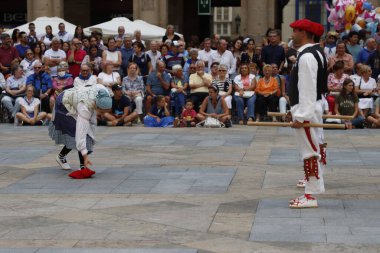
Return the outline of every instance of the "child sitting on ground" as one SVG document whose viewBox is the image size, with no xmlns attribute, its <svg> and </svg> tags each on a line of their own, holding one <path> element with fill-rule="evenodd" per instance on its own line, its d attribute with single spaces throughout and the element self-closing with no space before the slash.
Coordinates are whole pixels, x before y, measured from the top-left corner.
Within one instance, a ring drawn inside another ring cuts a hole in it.
<svg viewBox="0 0 380 253">
<path fill-rule="evenodd" d="M 182 113 L 182 118 L 180 126 L 183 127 L 195 127 L 196 125 L 195 121 L 196 111 L 193 109 L 194 105 L 192 100 L 191 99 L 187 99 L 186 102 L 185 107 Z"/>
<path fill-rule="evenodd" d="M 173 127 L 174 118 L 170 116 L 170 113 L 167 107 L 168 106 L 166 102 L 165 101 L 165 97 L 159 94 L 156 98 L 155 103 L 147 114 L 144 119 L 144 123 L 145 127 Z"/>
</svg>

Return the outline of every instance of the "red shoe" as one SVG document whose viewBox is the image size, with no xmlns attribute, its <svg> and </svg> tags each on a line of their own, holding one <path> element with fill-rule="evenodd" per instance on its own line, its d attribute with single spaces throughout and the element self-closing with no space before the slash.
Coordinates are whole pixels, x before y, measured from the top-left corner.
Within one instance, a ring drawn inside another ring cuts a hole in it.
<svg viewBox="0 0 380 253">
<path fill-rule="evenodd" d="M 82 170 L 77 170 L 72 172 L 67 176 L 69 176 L 74 179 L 85 179 L 86 177 L 82 174 Z"/>
<path fill-rule="evenodd" d="M 81 170 L 81 172 L 84 177 L 85 178 L 89 178 L 96 173 L 96 172 L 86 167 L 85 168 Z"/>
</svg>

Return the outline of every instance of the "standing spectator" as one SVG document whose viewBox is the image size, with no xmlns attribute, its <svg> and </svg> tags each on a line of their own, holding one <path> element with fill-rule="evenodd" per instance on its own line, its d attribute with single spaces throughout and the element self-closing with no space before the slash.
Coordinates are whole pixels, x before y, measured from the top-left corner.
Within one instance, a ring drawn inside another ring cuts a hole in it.
<svg viewBox="0 0 380 253">
<path fill-rule="evenodd" d="M 62 61 L 66 61 L 66 53 L 62 50 L 60 48 L 61 43 L 60 39 L 59 39 L 55 37 L 52 41 L 51 48 L 44 53 L 43 60 L 44 64 L 50 68 L 50 75 L 53 77 L 57 76 L 57 68 L 58 64 Z"/>
<path fill-rule="evenodd" d="M 256 121 L 260 121 L 260 116 L 267 115 L 268 109 L 271 111 L 276 111 L 278 97 L 280 89 L 279 89 L 277 81 L 272 76 L 272 66 L 267 64 L 263 69 L 264 75 L 257 83 L 255 90 L 257 98 L 255 107 L 256 109 Z M 275 117 L 272 117 L 273 121 L 277 121 Z"/>
<path fill-rule="evenodd" d="M 154 104 L 148 112 L 144 119 L 144 123 L 145 127 L 169 127 L 173 126 L 174 120 L 174 118 L 170 116 L 170 113 L 168 109 L 168 104 L 166 101 L 165 97 L 161 95 L 159 95 L 155 98 L 155 102 Z"/>
<path fill-rule="evenodd" d="M 232 95 L 232 82 L 230 78 L 228 78 L 227 69 L 228 69 L 226 65 L 222 64 L 220 64 L 218 68 L 218 77 L 212 81 L 211 85 L 218 87 L 218 93 L 225 101 L 229 110 L 229 112 L 232 108 L 232 98 L 231 93 Z"/>
<path fill-rule="evenodd" d="M 124 41 L 123 39 L 124 44 L 122 48 L 121 49 L 122 64 L 121 65 L 123 76 L 126 76 L 127 74 L 127 69 L 129 64 L 129 60 L 133 53 L 132 40 L 131 36 L 127 35 L 125 36 L 124 37 Z"/>
<path fill-rule="evenodd" d="M 98 42 L 96 37 L 94 36 L 90 36 L 89 40 L 90 44 L 90 46 L 96 46 L 98 49 L 98 56 L 102 57 L 103 51 L 102 47 L 98 45 Z"/>
<path fill-rule="evenodd" d="M 61 62 L 58 66 L 58 76 L 54 77 L 52 81 L 53 91 L 50 97 L 50 107 L 52 112 L 53 110 L 57 96 L 60 94 L 66 89 L 74 87 L 73 86 L 73 79 L 72 75 L 68 73 L 69 66 L 68 66 L 67 62 Z"/>
<path fill-rule="evenodd" d="M 26 57 L 21 61 L 20 65 L 23 69 L 25 75 L 25 79 L 26 78 L 34 73 L 33 65 L 36 60 L 34 57 L 34 55 L 31 49 L 28 49 L 26 52 Z"/>
<path fill-rule="evenodd" d="M 339 36 L 337 32 L 333 31 L 329 31 L 326 36 L 326 41 L 324 49 L 325 56 L 326 54 L 327 61 L 336 54 L 336 43 Z"/>
<path fill-rule="evenodd" d="M 41 49 L 41 44 L 43 44 L 43 43 L 39 41 L 32 49 L 33 55 L 34 53 L 34 57 L 37 61 L 38 60 L 42 62 L 43 57 L 43 53 Z"/>
<path fill-rule="evenodd" d="M 16 117 L 20 123 L 20 125 L 41 125 L 43 124 L 43 120 L 47 117 L 47 113 L 45 112 L 40 112 L 39 110 L 40 100 L 37 98 L 33 97 L 34 91 L 34 87 L 29 85 L 26 89 L 26 95 L 19 101 L 21 112 L 16 112 Z"/>
<path fill-rule="evenodd" d="M 84 37 L 82 40 L 82 44 L 83 44 L 82 48 L 86 53 L 88 56 L 90 53 L 90 47 L 91 47 L 88 37 Z"/>
<path fill-rule="evenodd" d="M 330 112 L 334 112 L 335 104 L 335 99 L 340 93 L 343 87 L 343 83 L 345 79 L 349 78 L 349 76 L 348 75 L 344 73 L 344 65 L 343 61 L 337 61 L 334 66 L 333 69 L 333 73 L 329 73 L 327 83 L 328 85 L 329 95 L 327 95 L 326 99 L 329 105 L 329 110 Z"/>
<path fill-rule="evenodd" d="M 180 45 L 178 41 L 173 41 L 171 45 L 171 51 L 164 57 L 164 61 L 166 65 L 166 71 L 169 73 L 173 74 L 172 69 L 173 66 L 176 65 L 180 65 L 183 67 L 184 67 L 185 61 L 184 56 L 183 54 L 179 52 L 179 47 Z"/>
<path fill-rule="evenodd" d="M 116 43 L 114 38 L 109 38 L 108 41 L 108 50 L 104 50 L 102 56 L 102 62 L 103 66 L 104 66 L 109 63 L 112 64 L 113 68 L 113 71 L 118 72 L 119 72 L 122 60 L 121 59 L 121 52 L 116 49 Z"/>
<path fill-rule="evenodd" d="M 242 53 L 241 58 L 241 63 L 245 63 L 249 64 L 252 63 L 256 63 L 258 66 L 259 62 L 258 55 L 255 54 L 255 42 L 253 39 L 249 39 L 247 42 L 247 47 L 246 51 Z"/>
<path fill-rule="evenodd" d="M 68 33 L 65 29 L 65 25 L 64 23 L 60 23 L 58 26 L 59 32 L 57 33 L 57 37 L 61 40 L 63 41 L 61 42 L 70 42 L 72 40 L 73 36 L 73 35 Z"/>
<path fill-rule="evenodd" d="M 255 106 L 256 96 L 254 92 L 255 88 L 255 75 L 250 74 L 248 66 L 246 63 L 243 63 L 240 68 L 240 74 L 234 78 L 235 90 L 235 94 L 234 99 L 235 97 L 237 111 L 238 115 L 239 124 L 242 125 L 244 124 L 244 113 L 245 105 L 247 108 L 247 114 L 248 122 L 252 122 L 255 117 Z"/>
<path fill-rule="evenodd" d="M 356 128 L 362 128 L 364 121 L 364 117 L 359 114 L 359 110 L 358 106 L 359 100 L 354 90 L 355 89 L 353 81 L 349 79 L 345 79 L 343 83 L 343 87 L 341 93 L 336 97 L 335 109 L 334 111 L 336 115 L 344 115 L 351 116 L 354 118 L 350 121 L 345 122 L 347 129 L 351 129 L 353 125 Z"/>
<path fill-rule="evenodd" d="M 138 118 L 138 114 L 135 112 L 130 112 L 131 106 L 131 104 L 129 98 L 123 95 L 122 89 L 122 85 L 115 84 L 111 86 L 113 94 L 112 101 L 112 107 L 110 112 L 106 112 L 102 115 L 105 120 L 107 121 L 107 125 L 110 126 L 121 126 L 130 124 L 135 120 Z"/>
<path fill-rule="evenodd" d="M 209 74 L 204 72 L 204 66 L 205 68 L 204 62 L 199 60 L 196 64 L 196 73 L 190 75 L 189 80 L 190 92 L 190 96 L 194 104 L 195 110 L 199 112 L 199 109 L 200 105 L 205 98 L 209 95 L 208 88 L 211 84 L 212 80 L 212 76 Z"/>
<path fill-rule="evenodd" d="M 20 30 L 18 29 L 14 29 L 11 36 L 12 40 L 12 44 L 10 45 L 15 46 L 19 44 L 19 36 Z"/>
<path fill-rule="evenodd" d="M 166 56 L 169 52 L 169 46 L 165 44 L 164 44 L 160 46 L 160 51 L 161 55 L 160 60 L 164 61 L 164 60 Z"/>
<path fill-rule="evenodd" d="M 205 72 L 208 73 L 210 72 L 210 69 L 208 68 L 209 64 L 208 62 L 210 58 L 211 53 L 216 50 L 211 49 L 211 39 L 209 38 L 205 38 L 203 42 L 203 50 L 199 51 L 198 55 L 198 59 L 204 61 L 205 63 L 206 69 L 205 67 Z"/>
<path fill-rule="evenodd" d="M 91 66 L 88 64 L 82 64 L 81 67 L 81 72 L 79 76 L 74 79 L 74 87 L 81 87 L 88 86 L 92 86 L 97 84 L 97 77 L 91 73 Z"/>
<path fill-rule="evenodd" d="M 219 74 L 218 70 L 219 64 L 218 62 L 213 62 L 211 65 L 210 69 L 210 73 L 208 73 L 212 76 L 212 80 L 213 80 L 217 79 Z"/>
<path fill-rule="evenodd" d="M 83 29 L 81 25 L 77 25 L 75 29 L 73 38 L 76 38 L 81 41 L 85 38 L 85 35 Z"/>
<path fill-rule="evenodd" d="M 111 95 L 112 95 L 112 91 L 111 89 L 112 85 L 116 84 L 120 85 L 121 83 L 121 78 L 118 72 L 116 72 L 112 71 L 112 64 L 110 63 L 108 63 L 104 66 L 103 71 L 104 72 L 99 73 L 97 81 L 98 84 L 101 84 L 105 86 Z"/>
<path fill-rule="evenodd" d="M 127 74 L 123 79 L 122 85 L 123 91 L 127 96 L 130 100 L 134 102 L 136 106 L 136 111 L 139 116 L 141 121 L 143 120 L 143 100 L 145 93 L 145 89 L 144 82 L 141 76 L 138 75 L 138 67 L 136 63 L 130 63 L 127 68 Z"/>
<path fill-rule="evenodd" d="M 377 86 L 376 84 L 376 80 L 375 79 L 371 77 L 372 72 L 371 68 L 367 65 L 363 65 L 361 69 L 362 71 L 362 78 L 359 84 L 356 88 L 356 93 L 358 94 L 359 100 L 359 108 L 360 112 L 363 117 L 367 117 L 368 116 L 368 112 L 373 108 L 373 100 L 372 95 Z"/>
<path fill-rule="evenodd" d="M 82 47 L 82 43 L 78 38 L 74 38 L 72 41 L 70 50 L 69 50 L 67 56 L 68 54 L 69 72 L 72 74 L 73 78 L 79 76 L 80 72 L 80 67 L 86 54 L 86 52 L 80 47 Z"/>
<path fill-rule="evenodd" d="M 10 44 L 12 44 L 12 40 L 8 34 L 4 33 L 1 36 L 2 44 L 0 48 L 0 66 L 1 72 L 5 75 L 10 74 L 11 70 L 11 66 L 13 61 L 19 58 L 19 55 L 15 47 Z"/>
<path fill-rule="evenodd" d="M 35 92 L 34 96 L 40 99 L 41 103 L 42 111 L 49 113 L 51 112 L 50 109 L 50 94 L 51 96 L 53 86 L 52 85 L 52 79 L 51 77 L 47 72 L 43 71 L 43 70 L 41 62 L 37 61 L 34 64 L 34 74 L 30 75 L 26 80 L 26 84 L 28 85 L 32 85 L 34 88 Z"/>
<path fill-rule="evenodd" d="M 348 42 L 346 45 L 348 52 L 352 55 L 354 63 L 357 62 L 357 58 L 359 53 L 362 49 L 362 47 L 359 43 L 359 33 L 355 31 L 351 31 L 348 36 Z"/>
<path fill-rule="evenodd" d="M 380 40 L 379 40 L 375 42 L 377 43 L 377 45 L 376 49 L 368 58 L 367 65 L 369 65 L 372 70 L 372 78 L 373 78 L 377 79 L 380 74 Z"/>
<path fill-rule="evenodd" d="M 151 41 L 150 44 L 150 50 L 145 53 L 150 57 L 151 60 L 152 70 L 156 70 L 156 62 L 161 58 L 161 54 L 158 50 L 158 45 L 157 41 Z"/>
<path fill-rule="evenodd" d="M 134 33 L 134 39 L 132 41 L 133 45 L 136 41 L 137 42 L 143 43 L 142 44 L 144 48 L 146 47 L 145 42 L 146 41 L 142 40 L 141 35 L 141 31 L 139 30 L 135 30 Z"/>
<path fill-rule="evenodd" d="M 224 39 L 220 39 L 217 44 L 217 50 L 212 52 L 210 55 L 209 62 L 208 61 L 210 68 L 208 69 L 212 69 L 211 68 L 212 63 L 217 62 L 220 64 L 225 64 L 228 68 L 228 74 L 231 75 L 235 73 L 236 67 L 236 62 L 233 55 L 230 51 L 227 50 L 227 46 L 228 44 L 226 40 Z"/>
<path fill-rule="evenodd" d="M 134 52 L 131 57 L 130 56 L 129 62 L 133 62 L 137 64 L 139 68 L 140 72 L 140 75 L 143 76 L 143 77 L 145 81 L 148 75 L 152 71 L 152 67 L 151 58 L 144 51 L 144 47 L 142 43 L 138 41 L 133 43 Z"/>
<path fill-rule="evenodd" d="M 118 29 L 118 34 L 114 36 L 115 42 L 118 38 L 121 39 L 123 41 L 125 37 L 125 30 L 124 26 L 119 26 Z"/>
<path fill-rule="evenodd" d="M 146 101 L 146 111 L 149 112 L 153 101 L 155 97 L 159 95 L 164 96 L 167 103 L 171 102 L 170 101 L 170 97 L 168 96 L 170 91 L 170 78 L 169 74 L 165 72 L 165 63 L 162 61 L 157 61 L 156 71 L 151 72 L 148 76 L 146 84 L 146 90 L 147 94 Z"/>
<path fill-rule="evenodd" d="M 23 77 L 23 71 L 21 66 L 17 66 L 12 69 L 12 75 L 7 79 L 5 89 L 5 94 L 1 101 L 2 103 L 7 109 L 11 120 L 9 121 L 13 122 L 16 114 L 20 109 L 20 101 L 24 95 L 26 88 L 25 81 L 25 77 Z"/>
<path fill-rule="evenodd" d="M 49 25 L 48 24 L 45 28 L 46 35 L 45 33 L 45 35 L 41 37 L 41 42 L 42 42 L 47 46 L 45 47 L 50 48 L 50 46 L 52 42 L 52 40 L 54 36 L 52 32 L 52 27 Z"/>
<path fill-rule="evenodd" d="M 102 70 L 102 59 L 98 54 L 98 47 L 94 46 L 92 46 L 91 45 L 89 54 L 85 56 L 82 62 L 82 66 L 84 64 L 89 64 L 91 67 L 93 74 L 94 75 L 98 75 Z"/>
<path fill-rule="evenodd" d="M 234 40 L 233 45 L 233 56 L 235 60 L 235 65 L 236 67 L 234 75 L 236 75 L 236 70 L 240 67 L 241 61 L 241 57 L 243 50 L 243 46 L 242 48 L 243 42 L 239 37 L 238 39 Z M 234 77 L 233 75 L 232 78 Z"/>
<path fill-rule="evenodd" d="M 347 53 L 346 52 L 346 46 L 344 42 L 343 41 L 339 41 L 341 42 L 338 42 L 336 48 L 336 52 L 335 56 L 331 57 L 330 58 L 328 64 L 328 70 L 331 71 L 332 71 L 333 67 L 337 61 L 343 61 L 344 65 L 344 72 L 349 75 L 351 76 L 354 65 L 353 56 Z"/>
<path fill-rule="evenodd" d="M 175 65 L 174 64 L 173 69 L 174 74 L 171 80 L 171 100 L 173 101 L 174 107 L 174 113 L 175 117 L 179 118 L 184 107 L 185 103 L 186 95 L 186 91 L 188 87 L 188 80 L 186 79 L 182 69 L 181 65 Z"/>
<path fill-rule="evenodd" d="M 262 60 L 264 65 L 266 64 L 270 64 L 275 63 L 279 67 L 279 71 L 281 72 L 285 59 L 285 55 L 284 48 L 278 44 L 280 44 L 280 34 L 278 30 L 272 30 L 268 33 L 269 43 L 269 44 L 262 49 Z"/>
<path fill-rule="evenodd" d="M 35 28 L 35 24 L 33 23 L 29 23 L 28 27 L 29 31 L 29 34 L 27 36 L 28 41 L 28 45 L 31 47 L 34 47 L 38 42 L 39 41 L 38 36 L 36 33 Z"/>
<path fill-rule="evenodd" d="M 366 42 L 366 47 L 362 48 L 357 57 L 357 59 L 356 63 L 360 63 L 367 64 L 368 59 L 370 55 L 374 52 L 375 52 L 376 48 L 376 42 L 373 38 L 369 38 Z"/>
<path fill-rule="evenodd" d="M 165 43 L 168 39 L 172 41 L 176 41 L 180 40 L 180 37 L 174 33 L 174 26 L 169 24 L 167 27 L 165 35 L 162 38 L 162 42 Z"/>
</svg>

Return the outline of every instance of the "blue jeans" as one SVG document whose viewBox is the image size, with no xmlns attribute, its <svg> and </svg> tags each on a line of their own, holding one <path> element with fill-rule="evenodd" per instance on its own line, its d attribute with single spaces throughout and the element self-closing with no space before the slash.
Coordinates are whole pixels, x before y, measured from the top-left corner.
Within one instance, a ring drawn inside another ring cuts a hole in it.
<svg viewBox="0 0 380 253">
<path fill-rule="evenodd" d="M 361 128 L 363 127 L 364 117 L 360 115 L 357 116 L 357 117 L 351 120 L 351 124 L 356 128 Z"/>
<path fill-rule="evenodd" d="M 162 117 L 160 122 L 157 122 L 157 119 L 150 116 L 145 116 L 144 121 L 144 126 L 147 127 L 172 127 L 174 122 L 174 118 L 170 116 L 168 116 L 163 118 Z"/>
<path fill-rule="evenodd" d="M 255 117 L 255 109 L 256 95 L 253 95 L 253 96 L 249 98 L 245 98 L 238 96 L 234 96 L 236 103 L 237 110 L 238 114 L 238 119 L 240 120 L 244 120 L 244 109 L 245 103 L 247 106 L 247 118 L 251 118 L 254 119 Z"/>
<path fill-rule="evenodd" d="M 175 116 L 177 116 L 181 115 L 183 108 L 185 104 L 185 95 L 182 93 L 178 93 L 176 92 L 171 94 L 172 97 L 174 102 L 174 110 Z"/>
</svg>

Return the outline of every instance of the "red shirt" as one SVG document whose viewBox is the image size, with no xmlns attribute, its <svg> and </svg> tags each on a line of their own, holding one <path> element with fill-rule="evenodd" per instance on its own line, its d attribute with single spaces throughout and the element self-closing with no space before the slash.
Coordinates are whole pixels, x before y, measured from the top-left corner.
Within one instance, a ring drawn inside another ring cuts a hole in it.
<svg viewBox="0 0 380 253">
<path fill-rule="evenodd" d="M 188 120 L 187 119 L 187 117 L 191 117 L 188 119 L 194 120 L 194 119 L 196 115 L 196 111 L 193 109 L 189 110 L 185 109 L 182 113 L 183 120 L 184 119 Z"/>
<path fill-rule="evenodd" d="M 80 72 L 81 64 L 83 60 L 87 53 L 83 50 L 81 49 L 74 52 L 74 61 L 79 63 L 69 63 L 69 72 L 72 74 L 73 78 L 79 76 Z M 68 57 L 67 58 L 70 56 L 71 52 L 70 49 L 67 54 Z"/>
<path fill-rule="evenodd" d="M 15 47 L 11 46 L 7 48 L 5 46 L 1 46 L 0 49 L 0 62 L 3 66 L 10 67 L 11 63 L 14 59 L 19 57 L 19 55 Z"/>
</svg>

